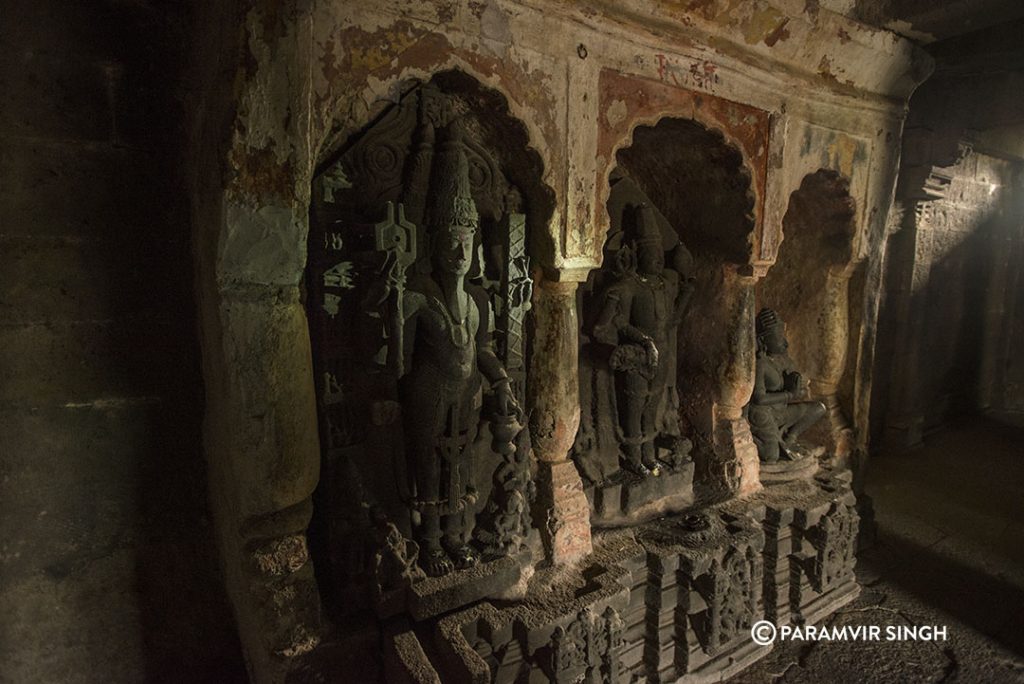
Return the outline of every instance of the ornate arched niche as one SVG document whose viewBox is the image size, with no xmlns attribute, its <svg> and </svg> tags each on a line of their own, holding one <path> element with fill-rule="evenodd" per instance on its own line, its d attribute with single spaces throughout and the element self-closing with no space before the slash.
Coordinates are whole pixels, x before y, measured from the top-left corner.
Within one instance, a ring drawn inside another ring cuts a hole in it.
<svg viewBox="0 0 1024 684">
<path fill-rule="evenodd" d="M 754 226 L 751 176 L 741 152 L 718 132 L 690 119 L 664 118 L 655 125 L 636 128 L 630 145 L 617 153 L 618 166 L 611 172 L 607 206 L 611 225 L 604 244 L 602 264 L 579 290 L 581 423 L 574 449 L 574 458 L 592 489 L 594 524 L 623 524 L 687 507 L 711 493 L 700 489 L 722 484 L 717 468 L 714 408 L 719 399 L 735 391 L 727 370 L 743 345 L 728 331 L 745 326 L 744 287 L 727 274 L 750 260 Z"/>
<path fill-rule="evenodd" d="M 849 192 L 849 180 L 833 170 L 821 169 L 804 177 L 799 188 L 792 193 L 783 220 L 783 238 L 775 263 L 757 286 L 758 306 L 774 310 L 783 321 L 789 354 L 799 372 L 808 380 L 809 398 L 823 401 L 829 411 L 829 420 L 810 428 L 803 439 L 809 445 L 825 446 L 830 453 L 845 459 L 852 445 L 849 419 L 853 410 L 855 367 L 847 359 L 855 359 L 862 317 L 861 297 L 850 298 L 850 291 L 863 292 L 863 274 L 855 261 L 853 244 L 856 230 L 856 204 Z"/>
<path fill-rule="evenodd" d="M 522 407 L 526 407 L 528 324 L 531 294 L 530 237 L 544 228 L 553 211 L 553 194 L 542 182 L 542 161 L 530 148 L 525 128 L 509 114 L 505 98 L 460 72 L 450 71 L 410 86 L 402 97 L 349 140 L 314 180 L 305 289 L 316 375 L 322 466 L 309 540 L 324 603 L 335 616 L 373 610 L 383 616 L 408 611 L 420 619 L 506 589 L 517 581 L 536 544 L 529 513 L 533 492 L 530 442 Z"/>
</svg>

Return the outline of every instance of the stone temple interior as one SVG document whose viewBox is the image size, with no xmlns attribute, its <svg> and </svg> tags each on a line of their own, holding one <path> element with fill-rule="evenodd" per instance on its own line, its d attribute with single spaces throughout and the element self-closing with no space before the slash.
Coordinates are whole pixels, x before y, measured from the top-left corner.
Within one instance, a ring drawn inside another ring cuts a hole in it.
<svg viewBox="0 0 1024 684">
<path fill-rule="evenodd" d="M 1024 329 L 1024 7 L 1019 0 L 379 0 L 5 0 L 0 17 L 0 682 L 558 682 L 1024 682 Z"/>
</svg>

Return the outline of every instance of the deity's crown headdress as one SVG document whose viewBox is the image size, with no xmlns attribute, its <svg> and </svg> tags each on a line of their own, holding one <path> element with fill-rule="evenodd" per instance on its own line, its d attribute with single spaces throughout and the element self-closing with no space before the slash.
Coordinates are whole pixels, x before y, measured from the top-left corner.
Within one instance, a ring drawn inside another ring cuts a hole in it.
<svg viewBox="0 0 1024 684">
<path fill-rule="evenodd" d="M 435 155 L 431 177 L 428 227 L 431 233 L 438 235 L 443 233 L 464 235 L 475 233 L 479 223 L 479 214 L 471 194 L 469 178 L 469 167 L 462 138 L 462 128 L 456 119 L 446 128 L 447 135 L 439 142 Z"/>
<path fill-rule="evenodd" d="M 662 236 L 655 213 L 655 209 L 646 203 L 642 203 L 637 208 L 637 215 L 635 235 L 636 242 L 640 244 L 656 244 L 660 246 L 662 243 Z"/>
<path fill-rule="evenodd" d="M 756 335 L 760 337 L 769 331 L 781 325 L 781 321 L 774 310 L 767 308 L 762 308 L 756 316 L 755 327 Z"/>
</svg>

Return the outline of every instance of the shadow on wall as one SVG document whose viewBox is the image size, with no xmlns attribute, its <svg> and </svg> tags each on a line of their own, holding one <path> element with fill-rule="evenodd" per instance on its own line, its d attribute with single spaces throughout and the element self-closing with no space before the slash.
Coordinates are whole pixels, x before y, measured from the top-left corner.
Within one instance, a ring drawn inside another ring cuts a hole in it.
<svg viewBox="0 0 1024 684">
<path fill-rule="evenodd" d="M 4 4 L 4 105 L 0 121 L 0 214 L 4 215 L 0 249 L 0 389 L 0 609 L 0 681 L 242 681 L 246 673 L 217 563 L 207 504 L 206 466 L 201 443 L 202 400 L 187 199 L 183 178 L 182 46 L 188 18 L 183 4 L 132 2 L 68 3 L 42 0 Z"/>
<path fill-rule="evenodd" d="M 872 442 L 893 447 L 915 446 L 923 435 L 959 416 L 989 410 L 1024 410 L 1024 365 L 1013 352 L 1024 344 L 1024 301 L 1018 292 L 1024 276 L 1024 241 L 1020 238 L 1024 217 L 1018 181 L 999 183 L 955 176 L 949 197 L 922 203 L 907 211 L 902 229 L 890 237 L 886 268 L 886 292 L 882 310 L 872 406 Z M 970 155 L 963 166 L 975 164 Z"/>
</svg>

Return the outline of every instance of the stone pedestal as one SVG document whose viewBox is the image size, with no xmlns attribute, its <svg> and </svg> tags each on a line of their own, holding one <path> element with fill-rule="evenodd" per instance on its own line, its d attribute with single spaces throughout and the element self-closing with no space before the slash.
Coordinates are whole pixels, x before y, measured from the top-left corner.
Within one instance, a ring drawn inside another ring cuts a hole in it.
<svg viewBox="0 0 1024 684">
<path fill-rule="evenodd" d="M 595 538 L 594 551 L 585 562 L 569 570 L 550 569 L 537 574 L 523 603 L 500 608 L 485 603 L 442 619 L 438 628 L 443 680 L 508 683 L 527 680 L 531 682 L 719 681 L 739 671 L 770 651 L 751 642 L 749 629 L 761 616 L 763 530 L 759 519 L 765 514 L 763 506 L 735 502 L 691 515 L 669 517 L 628 530 L 606 532 Z"/>
<path fill-rule="evenodd" d="M 853 574 L 853 553 L 857 521 L 848 473 L 824 470 L 817 478 L 766 487 L 756 495 L 622 529 L 608 530 L 595 534 L 592 553 L 577 565 L 548 567 L 535 574 L 522 601 L 497 605 L 486 601 L 438 620 L 432 641 L 422 644 L 430 662 L 423 661 L 409 631 L 401 644 L 405 681 L 451 681 L 480 683 L 549 682 L 721 682 L 735 675 L 772 650 L 751 641 L 750 628 L 762 618 L 780 625 L 796 622 L 816 625 L 859 593 Z"/>
<path fill-rule="evenodd" d="M 486 597 L 493 597 L 518 582 L 523 569 L 533 563 L 529 550 L 442 576 L 428 578 L 415 583 L 406 590 L 407 609 L 414 619 L 423 620 L 471 603 Z"/>
<path fill-rule="evenodd" d="M 819 468 L 819 463 L 816 455 L 810 454 L 796 460 L 788 460 L 780 459 L 777 463 L 760 463 L 760 480 L 765 485 L 777 483 L 782 483 L 797 480 L 806 480 L 812 478 Z"/>
<path fill-rule="evenodd" d="M 763 533 L 749 510 L 740 506 L 715 508 L 680 518 L 663 520 L 640 533 L 648 549 L 647 644 L 645 663 L 649 674 L 657 673 L 657 681 L 717 681 L 732 675 L 767 653 L 767 649 L 758 648 L 750 640 L 750 627 L 761 618 L 761 593 Z"/>
<path fill-rule="evenodd" d="M 854 574 L 859 519 L 855 499 L 849 485 L 849 474 L 824 471 L 816 479 L 766 486 L 763 496 L 765 507 L 764 527 L 766 541 L 764 558 L 765 566 L 764 602 L 766 618 L 778 625 L 793 623 L 812 624 L 846 604 L 860 593 Z"/>
<path fill-rule="evenodd" d="M 592 505 L 592 525 L 601 527 L 618 526 L 642 522 L 671 513 L 683 511 L 694 503 L 693 484 L 694 464 L 690 461 L 671 469 L 667 468 L 658 476 L 639 476 L 623 470 L 603 483 L 588 488 L 586 494 Z"/>
</svg>

